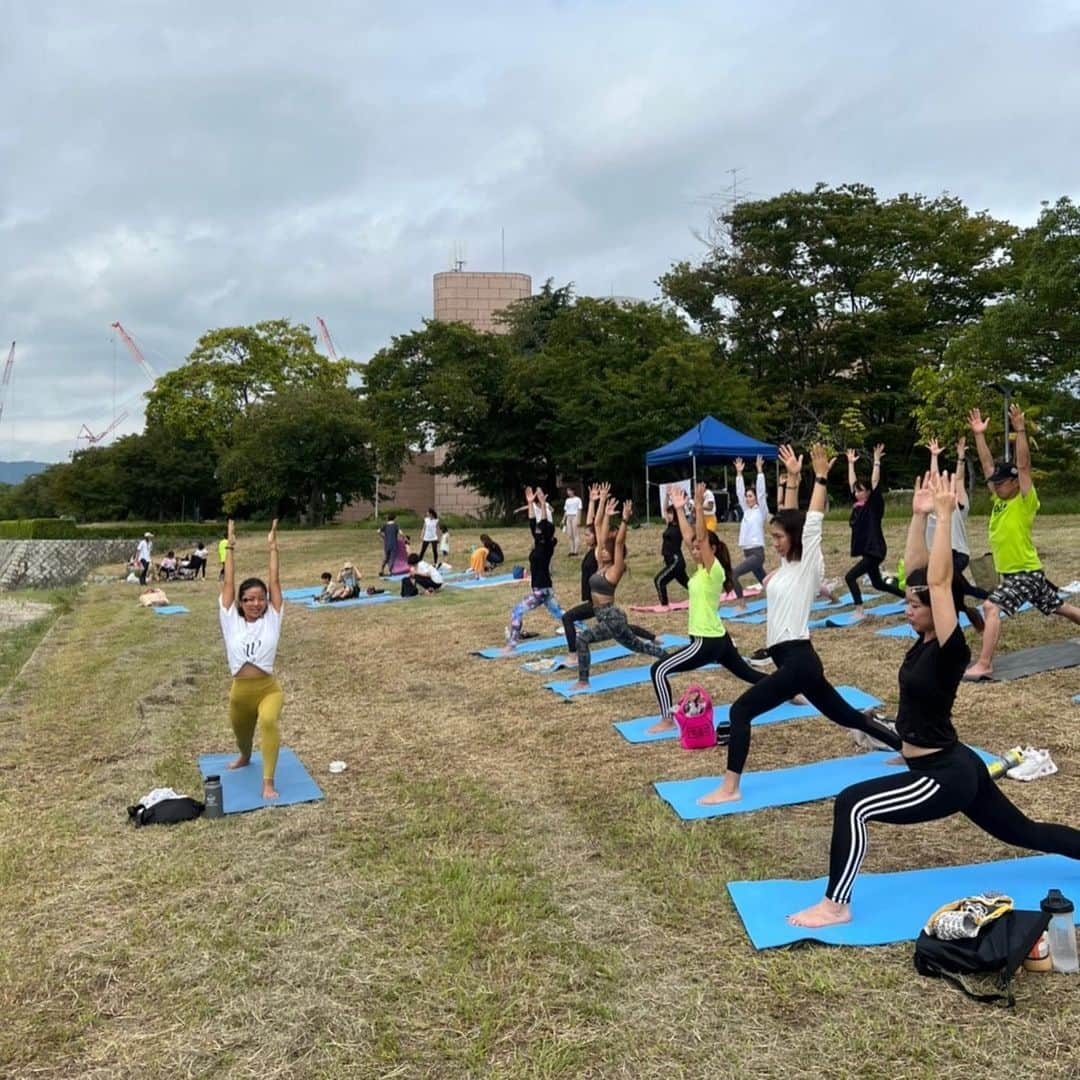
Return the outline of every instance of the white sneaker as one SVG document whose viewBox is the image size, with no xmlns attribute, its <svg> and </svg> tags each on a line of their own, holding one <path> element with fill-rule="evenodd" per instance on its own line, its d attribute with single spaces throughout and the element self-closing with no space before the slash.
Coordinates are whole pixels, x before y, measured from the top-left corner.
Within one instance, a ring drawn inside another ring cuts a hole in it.
<svg viewBox="0 0 1080 1080">
<path fill-rule="evenodd" d="M 1031 781 L 1055 774 L 1059 770 L 1051 758 L 1048 750 L 1031 747 L 1026 747 L 1023 752 L 1023 760 L 1018 764 L 1007 771 L 1006 775 L 1010 778 L 1021 781 Z"/>
</svg>

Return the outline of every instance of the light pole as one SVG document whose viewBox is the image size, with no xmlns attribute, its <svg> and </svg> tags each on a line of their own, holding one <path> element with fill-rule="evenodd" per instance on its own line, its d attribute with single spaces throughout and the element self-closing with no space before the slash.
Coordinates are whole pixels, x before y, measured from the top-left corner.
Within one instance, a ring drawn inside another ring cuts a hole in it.
<svg viewBox="0 0 1080 1080">
<path fill-rule="evenodd" d="M 1011 462 L 1012 456 L 1010 438 L 1010 408 L 1012 393 L 1011 386 L 1007 383 L 992 383 L 990 387 L 1003 395 L 1004 403 L 1003 411 L 1004 427 L 1004 458 L 1006 463 Z"/>
</svg>

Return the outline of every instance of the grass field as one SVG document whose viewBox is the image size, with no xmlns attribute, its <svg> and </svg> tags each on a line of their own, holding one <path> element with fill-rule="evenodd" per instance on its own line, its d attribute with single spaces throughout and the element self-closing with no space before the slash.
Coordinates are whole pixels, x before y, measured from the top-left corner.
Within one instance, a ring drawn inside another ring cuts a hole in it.
<svg viewBox="0 0 1080 1080">
<path fill-rule="evenodd" d="M 166 587 L 192 613 L 164 619 L 136 607 L 134 586 L 88 585 L 37 627 L 0 635 L 0 668 L 9 684 L 0 703 L 0 1075 L 7 1077 L 935 1077 L 1074 1077 L 1080 1074 L 1080 978 L 1026 975 L 1015 1014 L 970 1003 L 956 991 L 913 973 L 910 944 L 871 949 L 801 948 L 754 952 L 724 889 L 728 879 L 824 874 L 832 804 L 819 803 L 684 825 L 653 795 L 651 781 L 721 771 L 722 750 L 688 754 L 669 744 L 629 746 L 610 722 L 653 711 L 648 686 L 563 702 L 512 661 L 480 662 L 468 651 L 500 642 L 518 584 L 351 610 L 288 610 L 277 667 L 287 695 L 282 731 L 326 792 L 325 802 L 135 832 L 124 808 L 157 785 L 198 794 L 197 753 L 230 750 L 225 667 L 213 581 Z M 1061 773 L 1029 786 L 1007 781 L 1010 796 L 1030 814 L 1080 823 L 1080 671 L 1074 669 L 997 686 L 962 686 L 955 717 L 963 737 L 993 749 L 1028 743 L 1051 748 Z M 872 828 L 868 873 L 1007 857 L 1011 852 L 959 818 L 918 828 Z M 906 644 L 861 627 L 815 634 L 828 673 L 896 703 L 896 672 Z M 369 530 L 284 533 L 281 559 L 286 587 L 310 584 L 348 558 L 372 576 L 381 555 Z M 756 731 L 750 768 L 773 768 L 852 752 L 847 734 L 818 718 Z M 1080 517 L 1042 520 L 1037 536 L 1052 578 L 1080 578 Z M 632 532 L 632 574 L 620 587 L 621 602 L 651 601 L 659 531 Z M 1004 649 L 1076 635 L 1070 624 L 1031 613 L 1006 624 Z M 825 549 L 830 575 L 847 569 L 847 527 L 828 523 Z M 556 553 L 557 588 L 565 603 L 576 599 L 578 563 Z M 238 555 L 241 573 L 265 571 L 263 540 L 244 535 Z M 744 654 L 764 644 L 764 626 L 730 627 Z M 499 533 L 510 561 L 525 561 L 527 532 Z M 740 685 L 719 673 L 706 676 L 717 700 L 730 702 Z M 649 617 L 655 629 L 685 632 L 685 613 Z M 525 625 L 547 634 L 551 619 L 537 611 Z M 349 764 L 337 777 L 325 768 L 336 757 Z M 903 526 L 889 522 L 893 553 Z"/>
</svg>

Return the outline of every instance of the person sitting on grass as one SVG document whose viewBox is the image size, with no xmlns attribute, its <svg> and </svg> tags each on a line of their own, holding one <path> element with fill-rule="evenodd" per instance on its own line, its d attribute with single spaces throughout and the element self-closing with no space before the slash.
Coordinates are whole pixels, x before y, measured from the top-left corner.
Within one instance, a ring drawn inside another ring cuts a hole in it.
<svg viewBox="0 0 1080 1080">
<path fill-rule="evenodd" d="M 358 596 L 360 592 L 360 575 L 351 562 L 346 562 L 342 567 L 338 576 L 338 582 L 328 598 L 330 602 L 335 602 L 352 599 Z"/>
<path fill-rule="evenodd" d="M 487 534 L 485 533 L 480 535 L 480 543 L 487 553 L 485 558 L 486 562 L 485 566 L 486 570 L 491 571 L 504 564 L 505 560 L 505 556 L 499 544 Z"/>
<path fill-rule="evenodd" d="M 1010 425 L 1016 435 L 1016 463 L 1005 461 L 995 464 L 986 440 L 988 421 L 983 419 L 978 408 L 969 413 L 969 424 L 974 433 L 977 451 L 992 501 L 989 525 L 989 543 L 1000 581 L 984 603 L 985 626 L 979 658 L 964 674 L 965 681 L 983 681 L 993 674 L 993 657 L 1001 632 L 1001 615 L 1014 616 L 1025 602 L 1029 602 L 1045 615 L 1055 614 L 1080 624 L 1080 607 L 1063 601 L 1056 586 L 1047 580 L 1032 538 L 1033 524 L 1040 505 L 1032 477 L 1030 449 L 1027 437 L 1025 413 L 1015 404 L 1010 407 Z"/>
<path fill-rule="evenodd" d="M 230 770 L 244 768 L 250 764 L 256 725 L 260 733 L 263 777 L 262 794 L 263 799 L 276 799 L 280 795 L 273 785 L 280 745 L 279 721 L 283 703 L 283 692 L 273 673 L 283 614 L 283 600 L 280 582 L 276 518 L 268 535 L 269 561 L 268 581 L 250 577 L 235 587 L 235 527 L 230 518 L 227 528 L 223 583 L 219 603 L 219 618 L 228 662 L 233 679 L 229 699 L 230 720 L 240 753 L 228 766 Z"/>
<path fill-rule="evenodd" d="M 332 574 L 327 571 L 321 574 L 320 578 L 322 586 L 322 590 L 315 598 L 315 603 L 326 603 L 330 601 L 334 591 L 333 578 Z"/>
<path fill-rule="evenodd" d="M 166 555 L 160 561 L 158 569 L 158 578 L 164 580 L 173 580 L 177 577 L 178 563 L 174 550 L 169 550 Z"/>
<path fill-rule="evenodd" d="M 952 722 L 952 708 L 970 653 L 957 617 L 963 594 L 954 576 L 950 539 L 952 515 L 957 512 L 958 488 L 955 475 L 928 473 L 915 491 L 905 556 L 907 621 L 920 637 L 907 653 L 899 672 L 899 705 L 896 724 L 906 769 L 848 787 L 835 799 L 828 882 L 823 900 L 786 918 L 791 925 L 814 928 L 852 921 L 851 899 L 855 882 L 868 848 L 868 824 L 873 820 L 895 825 L 919 824 L 961 813 L 994 838 L 1017 847 L 1080 859 L 1080 831 L 1066 826 L 1031 821 L 1002 792 L 980 757 L 960 741 Z M 927 518 L 932 509 L 939 521 L 932 550 L 927 554 L 925 539 Z"/>
<path fill-rule="evenodd" d="M 431 595 L 438 591 L 443 585 L 443 578 L 437 569 L 429 563 L 421 559 L 420 554 L 413 553 L 408 556 L 409 571 L 407 577 L 403 579 L 401 587 L 401 596 L 406 597 L 416 596 L 421 592 L 427 595 Z"/>
<path fill-rule="evenodd" d="M 602 484 L 599 489 L 600 512 L 595 521 L 598 570 L 588 578 L 591 602 L 596 623 L 577 634 L 577 657 L 578 679 L 571 689 L 583 690 L 588 688 L 591 663 L 591 644 L 612 639 L 629 650 L 661 659 L 667 655 L 667 650 L 652 639 L 638 637 L 631 628 L 624 611 L 615 604 L 615 590 L 625 571 L 626 557 L 626 533 L 632 513 L 632 501 L 624 500 L 617 534 L 613 538 L 609 532 L 609 518 L 619 510 L 617 500 L 609 497 L 610 485 Z"/>
</svg>

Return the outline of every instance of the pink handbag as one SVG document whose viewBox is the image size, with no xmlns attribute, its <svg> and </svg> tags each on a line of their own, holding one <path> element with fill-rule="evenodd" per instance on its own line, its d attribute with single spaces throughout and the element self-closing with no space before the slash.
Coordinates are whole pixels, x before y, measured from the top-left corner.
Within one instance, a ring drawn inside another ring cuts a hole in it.
<svg viewBox="0 0 1080 1080">
<path fill-rule="evenodd" d="M 679 728 L 681 745 L 687 749 L 695 749 L 713 747 L 717 742 L 712 701 L 706 690 L 698 684 L 692 684 L 684 692 L 674 710 L 674 717 Z"/>
</svg>

